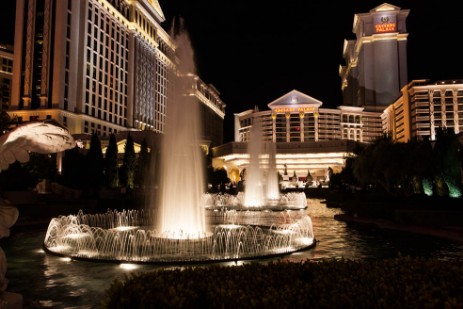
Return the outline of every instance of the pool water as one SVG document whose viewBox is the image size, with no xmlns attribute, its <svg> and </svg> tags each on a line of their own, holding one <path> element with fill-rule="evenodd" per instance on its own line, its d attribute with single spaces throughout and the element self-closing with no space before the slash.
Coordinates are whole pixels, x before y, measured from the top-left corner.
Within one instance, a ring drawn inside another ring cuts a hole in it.
<svg viewBox="0 0 463 309">
<path fill-rule="evenodd" d="M 130 273 L 177 267 L 183 267 L 178 265 L 128 265 L 121 265 L 113 263 L 91 262 L 68 259 L 48 254 L 43 251 L 42 246 L 46 230 L 15 231 L 13 226 L 11 236 L 0 240 L 0 245 L 4 250 L 7 257 L 8 270 L 6 275 L 9 280 L 8 291 L 22 294 L 24 301 L 24 308 L 98 308 L 103 295 L 114 279 L 122 279 Z M 329 208 L 319 199 L 308 199 L 308 212 L 313 222 L 314 233 L 318 244 L 313 248 L 274 259 L 260 261 L 266 263 L 277 259 L 296 262 L 307 259 L 315 260 L 336 258 L 355 259 L 379 259 L 396 257 L 400 255 L 435 257 L 441 259 L 463 259 L 463 245 L 449 241 L 428 236 L 388 231 L 337 221 L 332 217 L 341 210 Z M 235 262 L 219 263 L 223 265 L 238 266 L 252 261 Z"/>
</svg>

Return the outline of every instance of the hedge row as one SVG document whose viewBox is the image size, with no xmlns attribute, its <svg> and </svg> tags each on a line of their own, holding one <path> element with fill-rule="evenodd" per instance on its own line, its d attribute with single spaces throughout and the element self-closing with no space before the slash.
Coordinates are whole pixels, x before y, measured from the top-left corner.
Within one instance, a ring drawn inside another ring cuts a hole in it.
<svg viewBox="0 0 463 309">
<path fill-rule="evenodd" d="M 299 263 L 275 262 L 268 264 L 252 263 L 239 266 L 211 266 L 158 271 L 129 275 L 125 279 L 113 281 L 102 302 L 102 308 L 463 308 L 463 261 L 446 261 L 422 258 L 400 257 L 399 258 L 373 261 L 339 260 L 306 261 Z"/>
</svg>

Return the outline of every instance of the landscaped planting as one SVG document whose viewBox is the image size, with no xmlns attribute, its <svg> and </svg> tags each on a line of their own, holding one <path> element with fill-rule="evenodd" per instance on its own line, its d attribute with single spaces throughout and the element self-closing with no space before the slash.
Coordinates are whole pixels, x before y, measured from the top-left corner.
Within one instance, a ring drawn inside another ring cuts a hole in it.
<svg viewBox="0 0 463 309">
<path fill-rule="evenodd" d="M 102 303 L 104 308 L 463 308 L 463 261 L 446 261 L 422 258 L 398 257 L 400 258 L 369 261 L 334 259 L 318 261 L 307 261 L 299 263 L 275 262 L 267 264 L 253 263 L 237 266 L 188 267 L 183 269 L 165 270 L 134 274 L 121 281 L 115 280 L 106 292 L 106 296 Z"/>
</svg>

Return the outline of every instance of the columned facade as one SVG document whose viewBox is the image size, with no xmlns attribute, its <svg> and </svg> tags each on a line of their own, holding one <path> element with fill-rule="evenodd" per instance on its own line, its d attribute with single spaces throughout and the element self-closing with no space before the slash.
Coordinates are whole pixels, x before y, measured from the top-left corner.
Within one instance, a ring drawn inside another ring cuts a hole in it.
<svg viewBox="0 0 463 309">
<path fill-rule="evenodd" d="M 363 130 L 363 121 L 365 112 L 363 108 L 359 107 L 345 106 L 340 106 L 336 109 L 327 109 L 321 107 L 323 103 L 311 97 L 296 90 L 294 90 L 268 104 L 269 110 L 264 111 L 254 110 L 249 110 L 235 115 L 235 134 L 237 142 L 247 142 L 249 139 L 249 132 L 255 118 L 260 118 L 263 129 L 263 137 L 265 141 L 290 143 L 309 142 L 344 139 L 362 142 L 365 138 Z M 381 130 L 381 122 L 376 124 Z"/>
<path fill-rule="evenodd" d="M 463 131 L 463 80 L 448 80 L 432 83 L 428 80 L 415 80 L 406 85 L 402 90 L 402 96 L 384 110 L 382 115 L 383 121 L 383 131 L 392 134 L 393 139 L 397 141 L 406 142 L 412 139 L 422 140 L 424 138 L 428 138 L 433 142 L 436 138 L 436 130 L 440 128 L 452 129 L 457 135 Z"/>
<path fill-rule="evenodd" d="M 264 142 L 272 142 L 276 144 L 276 158 L 279 171 L 288 170 L 290 175 L 295 174 L 299 177 L 306 177 L 309 171 L 314 178 L 325 179 L 328 169 L 339 172 L 345 164 L 346 157 L 351 154 L 356 145 L 364 141 L 363 130 L 364 109 L 360 107 L 342 106 L 335 109 L 322 108 L 322 102 L 296 90 L 293 90 L 268 104 L 269 109 L 264 111 L 255 110 L 248 110 L 235 115 L 235 141 L 213 149 L 216 167 L 225 166 L 229 172 L 234 169 L 242 170 L 246 167 L 248 158 L 246 152 L 247 143 L 249 142 L 250 132 L 255 119 L 260 119 L 262 126 L 262 137 Z M 381 122 L 377 125 L 381 128 Z"/>
</svg>

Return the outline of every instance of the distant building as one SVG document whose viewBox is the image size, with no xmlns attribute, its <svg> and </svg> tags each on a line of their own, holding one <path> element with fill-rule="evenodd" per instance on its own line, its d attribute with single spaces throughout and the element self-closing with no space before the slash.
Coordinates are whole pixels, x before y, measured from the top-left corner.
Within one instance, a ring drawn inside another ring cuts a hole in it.
<svg viewBox="0 0 463 309">
<path fill-rule="evenodd" d="M 90 134 L 95 132 L 102 137 L 128 130 L 137 130 L 165 133 L 167 108 L 171 91 L 175 90 L 172 74 L 177 74 L 178 60 L 175 43 L 169 34 L 159 25 L 166 20 L 157 0 L 136 0 L 132 1 L 116 0 L 38 0 L 32 1 L 16 0 L 16 13 L 13 77 L 10 115 L 18 116 L 20 121 L 54 119 L 69 129 L 72 134 Z M 225 105 L 220 99 L 218 91 L 212 86 L 206 84 L 196 76 L 191 87 L 196 90 L 194 94 L 203 105 L 206 122 L 215 124 L 205 128 L 213 130 L 204 134 L 205 143 L 222 143 L 222 135 L 217 135 L 216 125 L 223 124 Z"/>
<path fill-rule="evenodd" d="M 310 173 L 314 180 L 325 181 L 330 168 L 333 172 L 338 172 L 344 167 L 346 156 L 351 155 L 357 145 L 364 142 L 365 138 L 363 128 L 363 117 L 369 119 L 371 112 L 364 112 L 363 107 L 340 106 L 336 109 L 322 108 L 322 102 L 296 90 L 293 90 L 268 104 L 269 110 L 261 111 L 254 109 L 235 114 L 235 141 L 213 148 L 213 153 L 216 167 L 225 167 L 229 172 L 235 169 L 234 175 L 238 174 L 236 170 L 240 172 L 249 165 L 249 156 L 247 152 L 247 145 L 253 123 L 259 118 L 263 133 L 263 141 L 275 143 L 276 147 L 276 159 L 277 169 L 283 174 L 282 170 L 288 170 L 290 175 L 294 175 L 298 178 L 304 178 Z M 378 121 L 374 123 L 381 126 L 381 113 L 374 114 Z"/>
<path fill-rule="evenodd" d="M 457 135 L 463 131 L 463 80 L 448 80 L 432 83 L 428 80 L 415 80 L 402 88 L 402 95 L 384 110 L 382 115 L 383 123 L 383 132 L 391 134 L 394 140 L 402 142 L 406 142 L 412 139 L 422 140 L 425 136 L 433 142 L 436 138 L 436 129 L 441 128 L 452 129 Z"/>
<path fill-rule="evenodd" d="M 10 103 L 11 85 L 13 73 L 13 46 L 10 45 L 0 44 L 0 103 Z"/>
<path fill-rule="evenodd" d="M 314 142 L 346 139 L 363 142 L 361 121 L 363 108 L 359 107 L 341 106 L 336 109 L 332 109 L 322 108 L 322 102 L 296 90 L 293 90 L 268 104 L 269 110 L 265 111 L 249 110 L 235 115 L 235 141 L 246 142 L 249 140 L 249 133 L 253 122 L 256 117 L 260 118 L 262 123 L 264 139 L 265 141 L 292 143 L 293 142 Z"/>
</svg>

